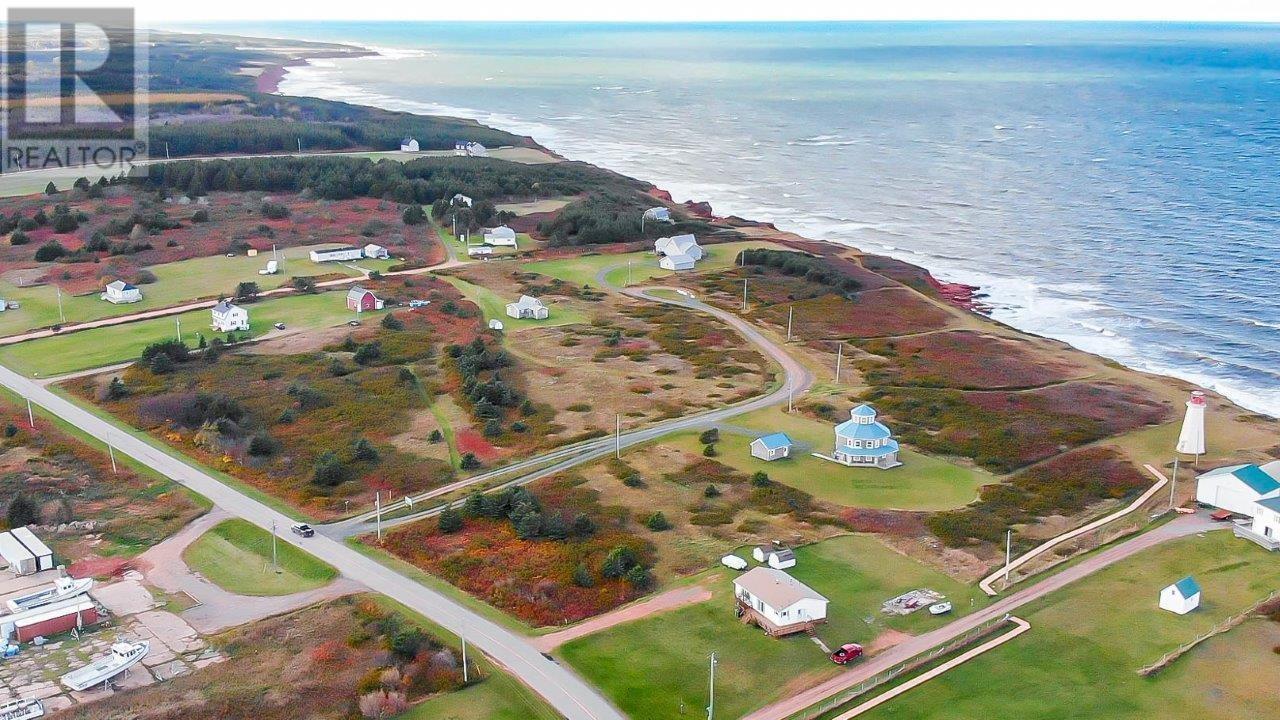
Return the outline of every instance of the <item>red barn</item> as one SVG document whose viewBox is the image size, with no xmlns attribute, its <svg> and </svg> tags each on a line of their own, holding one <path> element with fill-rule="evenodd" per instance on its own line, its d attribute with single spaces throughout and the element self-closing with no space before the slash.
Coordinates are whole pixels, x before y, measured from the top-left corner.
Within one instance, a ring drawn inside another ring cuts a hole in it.
<svg viewBox="0 0 1280 720">
<path fill-rule="evenodd" d="M 30 611 L 13 616 L 13 631 L 18 642 L 28 642 L 39 636 L 49 637 L 97 623 L 99 619 L 96 604 L 89 597 L 82 596 L 71 602 L 59 603 Z"/>
<path fill-rule="evenodd" d="M 359 286 L 355 286 L 350 289 L 347 296 L 347 309 L 354 312 L 361 312 L 377 310 L 381 310 L 384 305 L 383 301 L 379 299 L 370 291 Z"/>
</svg>

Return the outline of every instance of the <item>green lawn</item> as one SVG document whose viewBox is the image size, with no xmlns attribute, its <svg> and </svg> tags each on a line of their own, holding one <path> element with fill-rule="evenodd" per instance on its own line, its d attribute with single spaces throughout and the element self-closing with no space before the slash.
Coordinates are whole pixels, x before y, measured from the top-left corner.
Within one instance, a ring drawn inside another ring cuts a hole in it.
<svg viewBox="0 0 1280 720">
<path fill-rule="evenodd" d="M 627 262 L 631 262 L 631 284 L 640 284 L 658 278 L 670 276 L 673 272 L 659 268 L 657 257 L 651 252 L 636 252 L 622 254 L 599 254 L 530 263 L 524 266 L 525 270 L 557 278 L 583 286 L 599 286 L 596 277 L 602 269 L 615 268 L 606 275 L 608 282 L 616 286 L 627 285 Z M 765 241 L 741 241 L 704 246 L 705 256 L 697 264 L 694 273 L 714 272 L 731 267 L 740 251 L 745 249 L 766 248 L 785 250 L 783 246 Z"/>
<path fill-rule="evenodd" d="M 198 258 L 148 267 L 157 277 L 157 282 L 140 286 L 144 299 L 136 303 L 117 305 L 101 300 L 98 292 L 82 295 L 62 294 L 63 313 L 68 324 L 174 306 L 200 299 L 232 294 L 240 281 L 256 282 L 261 290 L 269 290 L 288 283 L 293 275 L 339 274 L 354 277 L 362 274 L 357 270 L 339 263 L 314 264 L 308 258 L 309 249 L 335 246 L 329 243 L 286 249 L 280 252 L 283 259 L 281 272 L 270 276 L 257 275 L 271 257 L 269 252 L 253 257 L 242 255 L 230 258 L 223 256 Z M 22 287 L 0 280 L 0 298 L 21 303 L 20 309 L 0 313 L 0 337 L 59 323 L 57 291 L 53 285 Z M 370 270 L 386 271 L 396 260 L 362 260 L 351 264 Z"/>
<path fill-rule="evenodd" d="M 717 653 L 717 717 L 738 717 L 792 691 L 841 672 L 812 641 L 802 634 L 782 639 L 769 638 L 759 630 L 741 624 L 734 616 L 730 570 L 712 587 L 715 595 L 711 601 L 616 627 L 566 644 L 560 651 L 566 661 L 598 687 L 634 720 L 698 717 L 707 700 L 707 659 L 713 651 Z M 819 627 L 818 636 L 831 646 L 849 642 L 868 643 L 887 627 L 913 633 L 928 630 L 948 621 L 919 612 L 909 617 L 887 619 L 879 610 L 881 602 L 909 589 L 929 587 L 945 594 L 956 604 L 957 615 L 970 611 L 970 598 L 979 604 L 987 602 L 978 592 L 887 548 L 872 537 L 857 535 L 837 538 L 797 549 L 797 566 L 789 572 L 829 598 L 829 624 Z"/>
<path fill-rule="evenodd" d="M 751 457 L 749 447 L 752 438 L 722 431 L 716 460 L 746 473 L 764 470 L 775 480 L 808 492 L 815 497 L 845 506 L 915 510 L 938 510 L 964 506 L 976 498 L 979 486 L 997 481 L 991 474 L 906 449 L 900 453 L 901 466 L 886 470 L 871 468 L 851 468 L 813 457 L 807 452 L 798 452 L 789 459 L 767 462 Z M 769 408 L 730 419 L 728 423 L 764 433 L 782 431 L 798 442 L 810 443 L 816 452 L 829 453 L 834 440 L 833 427 L 795 413 L 789 414 L 778 408 Z M 695 434 L 684 434 L 666 441 L 690 452 L 701 453 L 701 447 Z"/>
<path fill-rule="evenodd" d="M 514 319 L 505 315 L 505 307 L 507 303 L 517 301 L 517 297 L 505 298 L 486 288 L 449 275 L 439 276 L 454 286 L 467 298 L 478 305 L 487 321 L 495 318 L 504 323 L 505 333 L 533 327 L 548 327 L 587 322 L 582 312 L 548 301 L 549 315 L 546 320 Z"/>
<path fill-rule="evenodd" d="M 198 332 L 211 339 L 215 334 L 210 327 L 211 317 L 208 308 L 176 315 L 87 330 L 25 342 L 0 348 L 0 362 L 27 375 L 45 377 L 127 361 L 138 357 L 144 347 L 150 343 L 175 337 L 179 321 L 184 341 L 194 348 Z M 251 321 L 250 335 L 257 336 L 271 329 L 273 323 L 282 322 L 289 328 L 321 328 L 337 325 L 355 317 L 345 306 L 344 291 L 340 290 L 310 295 L 290 295 L 272 298 L 248 305 Z M 363 313 L 363 321 L 378 317 L 381 313 Z"/>
<path fill-rule="evenodd" d="M 239 518 L 219 523 L 199 538 L 184 551 L 183 558 L 190 568 L 225 590 L 241 595 L 270 596 L 291 594 L 324 586 L 338 576 L 335 569 L 283 540 L 276 543 L 279 571 L 272 566 L 272 539 L 269 532 Z M 285 526 L 278 532 L 290 532 Z"/>
<path fill-rule="evenodd" d="M 862 716 L 870 720 L 893 718 L 1046 720 L 1071 717 L 1095 720 L 1143 720 L 1147 718 L 1261 718 L 1275 715 L 1280 705 L 1274 690 L 1279 665 L 1271 648 L 1280 643 L 1280 624 L 1254 620 L 1193 650 L 1155 678 L 1141 678 L 1136 671 L 1280 587 L 1280 557 L 1221 531 L 1167 543 L 1065 588 L 1018 613 L 1034 626 L 1030 632 Z M 1188 574 L 1196 576 L 1204 591 L 1203 607 L 1183 617 L 1157 609 L 1160 588 Z"/>
</svg>

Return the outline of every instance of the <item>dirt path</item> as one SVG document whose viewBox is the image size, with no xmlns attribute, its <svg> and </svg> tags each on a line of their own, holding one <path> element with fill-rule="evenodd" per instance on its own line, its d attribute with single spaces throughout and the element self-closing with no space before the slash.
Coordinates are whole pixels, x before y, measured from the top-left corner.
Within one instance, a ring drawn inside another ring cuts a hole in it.
<svg viewBox="0 0 1280 720">
<path fill-rule="evenodd" d="M 648 599 L 590 619 L 565 630 L 538 637 L 532 640 L 534 647 L 543 652 L 549 652 L 570 641 L 605 630 L 611 627 L 682 607 L 711 600 L 712 592 L 702 584 L 672 589 Z"/>
<path fill-rule="evenodd" d="M 215 508 L 208 513 L 192 522 L 174 535 L 149 549 L 138 558 L 138 564 L 148 581 L 167 592 L 188 594 L 201 604 L 180 614 L 198 632 L 206 634 L 298 609 L 312 604 L 366 590 L 359 583 L 340 577 L 322 588 L 284 596 L 264 597 L 238 595 L 226 591 L 190 570 L 181 557 L 186 548 L 209 529 L 233 516 L 221 509 Z"/>
</svg>

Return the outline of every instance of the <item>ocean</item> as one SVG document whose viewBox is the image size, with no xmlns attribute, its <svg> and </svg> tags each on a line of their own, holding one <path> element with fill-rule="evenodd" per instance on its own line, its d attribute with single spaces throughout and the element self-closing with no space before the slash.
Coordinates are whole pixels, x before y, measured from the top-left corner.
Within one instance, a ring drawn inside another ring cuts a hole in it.
<svg viewBox="0 0 1280 720">
<path fill-rule="evenodd" d="M 450 24 L 270 23 L 206 25 L 203 29 L 278 37 L 351 42 L 382 50 L 378 58 L 317 61 L 287 74 L 281 92 L 470 118 L 533 137 L 560 153 L 654 182 L 680 199 L 708 200 L 717 212 L 773 222 L 782 229 L 907 260 L 932 270 L 940 279 L 981 285 L 993 318 L 1138 368 L 1191 380 L 1258 412 L 1280 417 L 1280 305 L 1276 273 L 1280 255 L 1280 26 L 1244 25 L 966 23 L 680 24 Z"/>
</svg>

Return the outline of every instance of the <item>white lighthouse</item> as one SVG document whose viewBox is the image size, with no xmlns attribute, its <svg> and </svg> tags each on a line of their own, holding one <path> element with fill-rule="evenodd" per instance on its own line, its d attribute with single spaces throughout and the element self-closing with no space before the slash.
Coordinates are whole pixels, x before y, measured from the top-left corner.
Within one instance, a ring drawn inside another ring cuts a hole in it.
<svg viewBox="0 0 1280 720">
<path fill-rule="evenodd" d="M 1186 403 L 1186 411 L 1183 423 L 1176 447 L 1177 452 L 1198 456 L 1205 453 L 1205 437 L 1204 420 L 1206 405 L 1204 393 L 1200 391 L 1193 391 L 1190 398 Z"/>
</svg>

